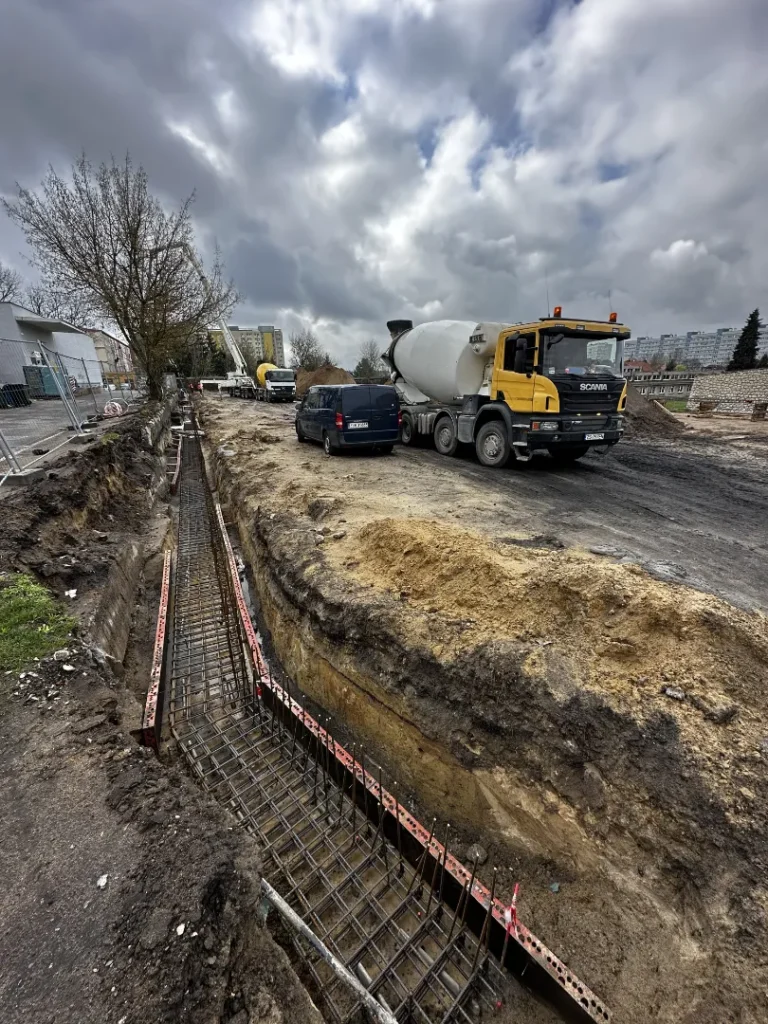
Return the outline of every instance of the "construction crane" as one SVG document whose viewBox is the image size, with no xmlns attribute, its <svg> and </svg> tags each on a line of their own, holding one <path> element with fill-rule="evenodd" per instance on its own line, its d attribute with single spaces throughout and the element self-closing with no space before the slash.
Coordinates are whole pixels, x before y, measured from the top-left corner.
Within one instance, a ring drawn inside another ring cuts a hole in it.
<svg viewBox="0 0 768 1024">
<path fill-rule="evenodd" d="M 226 347 L 234 363 L 236 370 L 227 372 L 226 382 L 219 382 L 219 390 L 229 391 L 235 397 L 256 398 L 256 386 L 254 380 L 249 376 L 245 359 L 223 317 L 217 321 Z M 173 245 L 168 248 L 181 248 L 198 274 L 207 293 L 211 295 L 211 287 L 201 262 L 193 248 L 186 242 L 181 242 Z M 163 247 L 150 251 L 151 257 Z"/>
</svg>

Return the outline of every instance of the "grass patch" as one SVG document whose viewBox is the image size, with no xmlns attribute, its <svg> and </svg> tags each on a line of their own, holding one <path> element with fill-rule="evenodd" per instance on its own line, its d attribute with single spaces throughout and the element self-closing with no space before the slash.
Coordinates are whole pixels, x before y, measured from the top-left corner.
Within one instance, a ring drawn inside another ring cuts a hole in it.
<svg viewBox="0 0 768 1024">
<path fill-rule="evenodd" d="M 102 435 L 101 440 L 101 444 L 108 446 L 120 439 L 120 434 L 116 432 L 112 431 L 113 432 L 107 432 Z"/>
<path fill-rule="evenodd" d="M 661 402 L 669 411 L 677 413 L 682 413 L 686 411 L 687 405 L 687 399 L 673 399 L 671 400 L 665 400 Z"/>
<path fill-rule="evenodd" d="M 47 589 L 30 576 L 22 573 L 0 573 L 0 670 L 20 669 L 36 657 L 40 659 L 65 644 L 77 620 L 67 614 Z"/>
</svg>

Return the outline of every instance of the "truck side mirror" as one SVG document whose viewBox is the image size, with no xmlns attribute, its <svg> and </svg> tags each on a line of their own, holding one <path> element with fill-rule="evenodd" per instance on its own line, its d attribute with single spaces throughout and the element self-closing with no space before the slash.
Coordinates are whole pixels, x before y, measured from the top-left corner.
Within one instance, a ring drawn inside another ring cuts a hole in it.
<svg viewBox="0 0 768 1024">
<path fill-rule="evenodd" d="M 524 373 L 526 369 L 526 360 L 527 344 L 525 340 L 519 337 L 515 343 L 514 372 L 519 373 Z"/>
</svg>

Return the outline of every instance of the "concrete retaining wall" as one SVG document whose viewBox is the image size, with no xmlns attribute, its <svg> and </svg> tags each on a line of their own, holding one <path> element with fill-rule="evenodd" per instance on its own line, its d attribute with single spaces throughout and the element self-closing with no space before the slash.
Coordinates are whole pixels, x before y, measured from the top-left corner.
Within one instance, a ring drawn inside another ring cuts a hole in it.
<svg viewBox="0 0 768 1024">
<path fill-rule="evenodd" d="M 768 369 L 755 369 L 751 370 L 696 377 L 688 400 L 687 409 L 691 412 L 698 412 L 700 402 L 715 402 L 714 412 L 736 415 L 749 415 L 753 412 L 755 403 L 768 402 Z"/>
</svg>

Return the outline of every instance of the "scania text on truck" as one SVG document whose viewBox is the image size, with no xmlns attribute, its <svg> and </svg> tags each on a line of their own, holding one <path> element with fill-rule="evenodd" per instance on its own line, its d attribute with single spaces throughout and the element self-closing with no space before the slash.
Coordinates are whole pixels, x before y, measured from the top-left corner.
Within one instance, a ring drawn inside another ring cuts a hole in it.
<svg viewBox="0 0 768 1024">
<path fill-rule="evenodd" d="M 414 326 L 410 320 L 388 321 L 391 343 L 383 356 L 401 400 L 403 445 L 415 444 L 420 437 L 431 437 L 439 453 L 453 456 L 459 443 L 473 443 L 481 464 L 494 467 L 503 466 L 512 455 L 517 461 L 528 461 L 534 453 L 546 452 L 561 463 L 576 460 L 593 447 L 608 448 L 622 438 L 628 384 L 623 376 L 623 347 L 631 331 L 612 312 L 608 321 L 563 318 L 561 307 L 555 307 L 554 315 L 535 322 L 514 324 L 437 321 Z"/>
<path fill-rule="evenodd" d="M 257 383 L 256 394 L 257 399 L 269 402 L 280 401 L 294 401 L 296 393 L 296 378 L 295 371 L 289 368 L 281 368 L 266 361 L 258 366 L 256 374 Z"/>
</svg>

